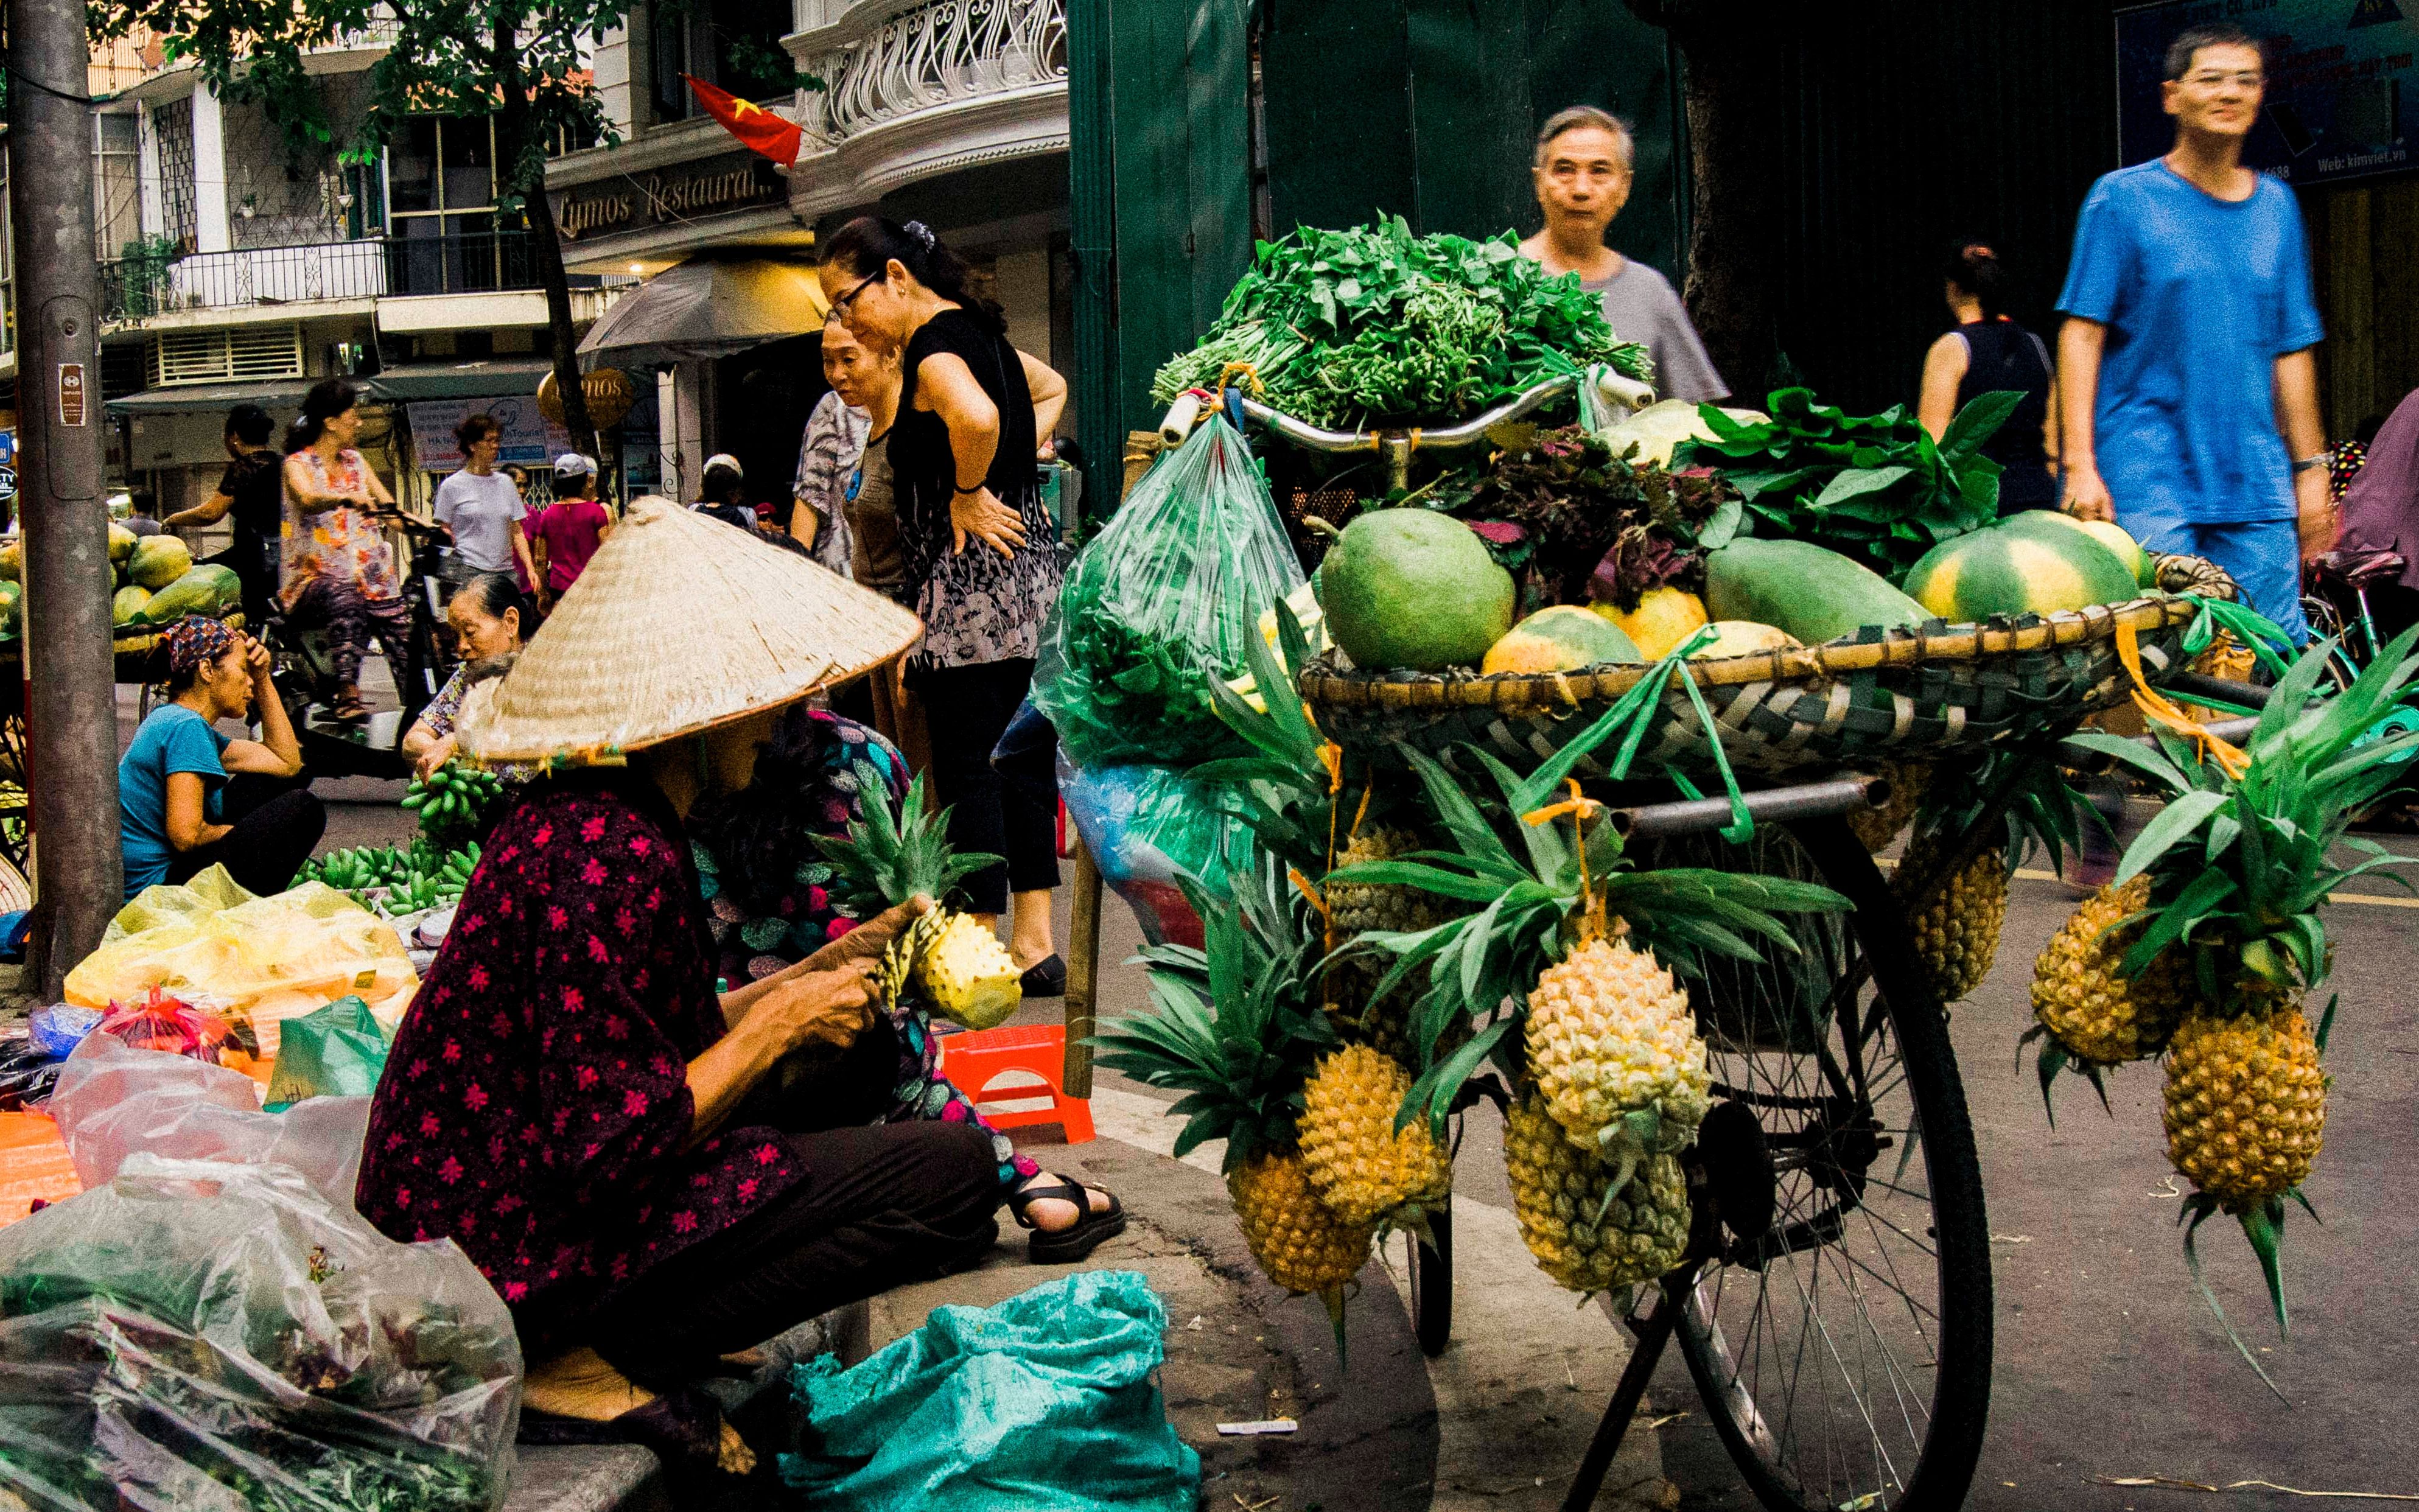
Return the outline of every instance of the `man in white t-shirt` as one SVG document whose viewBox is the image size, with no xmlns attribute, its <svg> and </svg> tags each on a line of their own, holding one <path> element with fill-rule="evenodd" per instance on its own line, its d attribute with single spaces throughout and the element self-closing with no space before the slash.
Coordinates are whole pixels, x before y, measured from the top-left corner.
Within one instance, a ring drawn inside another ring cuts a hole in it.
<svg viewBox="0 0 2419 1512">
<path fill-rule="evenodd" d="M 1543 230 L 1521 242 L 1521 251 L 1554 274 L 1577 271 L 1586 291 L 1598 296 L 1605 316 L 1618 337 L 1645 345 L 1654 363 L 1654 386 L 1660 398 L 1703 402 L 1726 397 L 1730 388 L 1714 367 L 1676 293 L 1661 272 L 1612 251 L 1604 241 L 1606 231 L 1627 201 L 1633 182 L 1634 140 L 1625 121 L 1594 106 L 1574 106 L 1551 116 L 1538 135 L 1533 172 L 1534 193 L 1546 219 Z"/>
<path fill-rule="evenodd" d="M 436 494 L 434 511 L 437 521 L 450 532 L 456 555 L 475 572 L 513 573 L 517 566 L 523 581 L 538 581 L 522 522 L 527 512 L 517 486 L 495 465 L 501 446 L 500 425 L 483 411 L 467 416 L 455 432 L 466 460 L 464 468 L 442 481 Z"/>
</svg>

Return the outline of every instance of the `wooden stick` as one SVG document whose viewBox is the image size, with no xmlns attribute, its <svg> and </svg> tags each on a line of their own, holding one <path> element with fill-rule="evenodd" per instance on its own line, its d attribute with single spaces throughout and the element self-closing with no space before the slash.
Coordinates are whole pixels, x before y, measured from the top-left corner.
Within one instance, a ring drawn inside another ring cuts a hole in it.
<svg viewBox="0 0 2419 1512">
<path fill-rule="evenodd" d="M 1066 1037 L 1061 1090 L 1070 1098 L 1089 1098 L 1092 1090 L 1092 1049 L 1085 1041 L 1095 1032 L 1097 1021 L 1097 984 L 1099 976 L 1100 919 L 1103 890 L 1102 875 L 1079 837 L 1070 836 L 1074 844 L 1071 929 L 1067 950 L 1067 979 L 1064 1005 Z"/>
</svg>

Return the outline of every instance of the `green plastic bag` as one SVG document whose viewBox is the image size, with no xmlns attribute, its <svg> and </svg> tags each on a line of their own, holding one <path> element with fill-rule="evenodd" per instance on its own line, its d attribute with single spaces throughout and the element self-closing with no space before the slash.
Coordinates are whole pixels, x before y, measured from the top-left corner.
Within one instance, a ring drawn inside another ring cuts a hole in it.
<svg viewBox="0 0 2419 1512">
<path fill-rule="evenodd" d="M 1141 1274 L 1130 1272 L 1081 1273 L 1027 1291 L 989 1309 L 936 1307 L 923 1327 L 846 1371 L 828 1355 L 795 1368 L 793 1389 L 810 1422 L 804 1442 L 821 1444 L 819 1455 L 781 1457 L 781 1476 L 813 1505 L 885 1512 L 1193 1512 L 1198 1493 L 1199 1458 L 1169 1426 L 1156 1378 L 1166 1323 L 1164 1308 Z"/>
<path fill-rule="evenodd" d="M 349 995 L 284 1023 L 276 1060 L 266 1098 L 267 1111 L 275 1112 L 310 1098 L 372 1095 L 383 1071 L 391 1046 L 363 999 Z"/>
<path fill-rule="evenodd" d="M 1085 769 L 1142 762 L 1178 767 L 1249 749 L 1213 713 L 1208 678 L 1240 671 L 1260 616 L 1304 581 L 1300 566 L 1244 439 L 1221 417 L 1211 416 L 1177 450 L 1161 455 L 1102 532 L 1073 561 L 1041 636 L 1030 697 L 1055 727 L 1067 755 Z"/>
</svg>

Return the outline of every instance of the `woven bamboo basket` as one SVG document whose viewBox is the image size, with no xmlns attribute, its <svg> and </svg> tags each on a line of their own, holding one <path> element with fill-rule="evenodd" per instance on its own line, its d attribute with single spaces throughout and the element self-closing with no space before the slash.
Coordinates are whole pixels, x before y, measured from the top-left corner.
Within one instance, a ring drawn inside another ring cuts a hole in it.
<svg viewBox="0 0 2419 1512">
<path fill-rule="evenodd" d="M 1779 775 L 1811 766 L 1918 757 L 1967 747 L 2063 735 L 2092 713 L 2124 702 L 2132 685 L 2117 653 L 2119 626 L 2134 628 L 2145 679 L 2156 686 L 2186 668 L 2183 639 L 2196 608 L 2166 594 L 2187 591 L 2231 599 L 2239 593 L 2222 572 L 2199 559 L 2170 557 L 2161 561 L 2162 594 L 2118 605 L 2037 616 L 1996 617 L 1980 625 L 1870 632 L 1864 640 L 1686 664 L 1712 715 L 1726 758 L 1740 772 Z M 1418 749 L 1459 770 L 1464 744 L 1479 747 L 1523 774 L 1546 763 L 1653 671 L 1627 665 L 1564 674 L 1418 673 L 1340 669 L 1331 656 L 1305 668 L 1301 687 L 1323 732 L 1346 749 L 1382 765 L 1398 764 L 1404 748 Z M 1649 772 L 1665 764 L 1697 771 L 1712 767 L 1713 743 L 1676 677 L 1666 688 L 1636 759 Z M 1609 745 L 1578 764 L 1579 776 L 1604 777 Z"/>
</svg>

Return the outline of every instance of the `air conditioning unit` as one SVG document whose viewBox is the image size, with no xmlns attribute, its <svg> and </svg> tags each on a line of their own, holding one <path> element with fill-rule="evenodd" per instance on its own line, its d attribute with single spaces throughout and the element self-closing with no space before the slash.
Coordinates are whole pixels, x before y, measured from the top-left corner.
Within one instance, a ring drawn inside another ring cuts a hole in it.
<svg viewBox="0 0 2419 1512">
<path fill-rule="evenodd" d="M 165 387 L 253 379 L 294 378 L 304 376 L 300 326 L 297 324 L 164 332 L 151 338 L 148 348 L 148 370 L 151 387 Z"/>
</svg>

